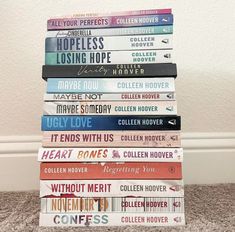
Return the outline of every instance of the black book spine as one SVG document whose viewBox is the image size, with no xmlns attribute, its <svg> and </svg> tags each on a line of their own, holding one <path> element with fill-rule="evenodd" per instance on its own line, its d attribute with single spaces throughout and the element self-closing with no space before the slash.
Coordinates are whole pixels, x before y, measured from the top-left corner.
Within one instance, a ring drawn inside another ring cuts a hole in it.
<svg viewBox="0 0 235 232">
<path fill-rule="evenodd" d="M 93 130 L 181 130 L 181 123 L 180 116 L 47 116 L 43 115 L 42 120 L 41 126 L 42 131 L 62 131 L 85 130 L 90 131 Z"/>
<path fill-rule="evenodd" d="M 89 77 L 98 78 L 108 78 L 108 77 L 112 78 L 125 77 L 125 78 L 130 77 L 140 78 L 145 77 L 172 77 L 177 78 L 177 71 L 176 64 L 168 63 L 161 63 L 157 64 L 136 64 L 132 65 L 128 64 L 118 65 L 66 65 L 62 66 L 58 65 L 43 65 L 42 70 L 42 76 L 45 81 L 48 78 L 75 78 L 79 77 L 84 78 L 91 78 Z"/>
</svg>

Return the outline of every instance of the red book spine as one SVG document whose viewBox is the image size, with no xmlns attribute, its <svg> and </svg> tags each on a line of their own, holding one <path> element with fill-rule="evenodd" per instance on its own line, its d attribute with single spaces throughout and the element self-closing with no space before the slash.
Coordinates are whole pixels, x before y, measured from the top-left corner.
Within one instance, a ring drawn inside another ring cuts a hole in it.
<svg viewBox="0 0 235 232">
<path fill-rule="evenodd" d="M 41 168 L 40 177 L 41 180 L 81 180 L 104 179 L 166 179 L 172 179 L 170 180 L 178 179 L 182 179 L 182 172 L 181 163 L 177 162 L 147 163 L 134 163 L 130 162 L 122 163 L 79 163 L 41 163 L 40 170 Z"/>
</svg>

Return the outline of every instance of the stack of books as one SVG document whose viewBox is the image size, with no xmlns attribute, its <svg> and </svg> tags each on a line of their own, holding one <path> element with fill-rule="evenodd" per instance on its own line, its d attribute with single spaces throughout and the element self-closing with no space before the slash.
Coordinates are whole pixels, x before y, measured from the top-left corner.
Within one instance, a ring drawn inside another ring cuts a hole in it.
<svg viewBox="0 0 235 232">
<path fill-rule="evenodd" d="M 114 13 L 75 15 L 65 18 L 54 18 L 48 20 L 45 48 L 46 52 L 45 63 L 43 67 L 43 77 L 47 82 L 47 89 L 44 99 L 44 113 L 42 120 L 43 142 L 38 154 L 38 159 L 41 163 L 40 168 L 40 195 L 41 203 L 40 226 L 125 226 L 129 225 L 148 226 L 177 226 L 185 224 L 184 213 L 184 192 L 182 174 L 183 151 L 181 147 L 180 128 L 180 116 L 177 116 L 177 105 L 175 95 L 175 79 L 177 75 L 176 64 L 172 64 L 172 53 L 173 15 L 170 9 L 156 9 Z"/>
</svg>

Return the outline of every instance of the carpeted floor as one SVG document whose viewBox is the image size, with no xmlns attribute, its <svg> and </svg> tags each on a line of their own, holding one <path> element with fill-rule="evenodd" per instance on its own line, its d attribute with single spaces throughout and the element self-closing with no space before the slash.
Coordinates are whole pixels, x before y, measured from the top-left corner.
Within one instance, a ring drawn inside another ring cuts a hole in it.
<svg viewBox="0 0 235 232">
<path fill-rule="evenodd" d="M 38 226 L 39 208 L 40 210 L 38 192 L 0 192 L 0 232 L 22 231 L 23 232 L 45 232 L 80 231 L 85 232 L 89 231 L 104 232 L 112 231 L 137 232 L 179 232 L 183 231 L 192 232 L 209 232 L 213 231 L 218 232 L 235 232 L 235 184 L 222 184 L 218 185 L 193 185 L 185 186 L 185 191 L 186 219 L 187 225 L 184 227 L 173 228 L 167 227 L 168 228 L 146 227 L 113 227 L 79 228 L 39 228 Z"/>
</svg>

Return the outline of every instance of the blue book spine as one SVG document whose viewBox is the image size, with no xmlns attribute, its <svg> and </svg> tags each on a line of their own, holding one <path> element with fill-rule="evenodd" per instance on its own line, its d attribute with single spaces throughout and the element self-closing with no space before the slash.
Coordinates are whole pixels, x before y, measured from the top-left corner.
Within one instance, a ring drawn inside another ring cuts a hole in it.
<svg viewBox="0 0 235 232">
<path fill-rule="evenodd" d="M 172 34 L 173 32 L 173 25 L 164 25 L 162 26 L 154 26 L 138 27 L 134 27 L 114 28 L 106 28 L 98 29 L 100 28 L 88 29 L 81 29 L 67 30 L 47 31 L 46 36 L 46 38 L 56 38 L 77 37 L 81 37 L 102 36 L 118 36 L 139 35 L 151 35 L 168 34 Z"/>
<path fill-rule="evenodd" d="M 42 131 L 62 131 L 85 130 L 128 130 L 181 130 L 180 120 L 180 116 L 43 116 L 41 126 Z"/>
<path fill-rule="evenodd" d="M 174 78 L 145 78 L 136 80 L 131 78 L 113 79 L 81 78 L 77 79 L 71 78 L 64 78 L 66 79 L 58 78 L 48 78 L 47 85 L 47 93 L 92 93 L 112 93 L 117 92 L 121 93 L 138 92 L 144 93 L 142 92 L 174 92 L 175 90 Z"/>
</svg>

